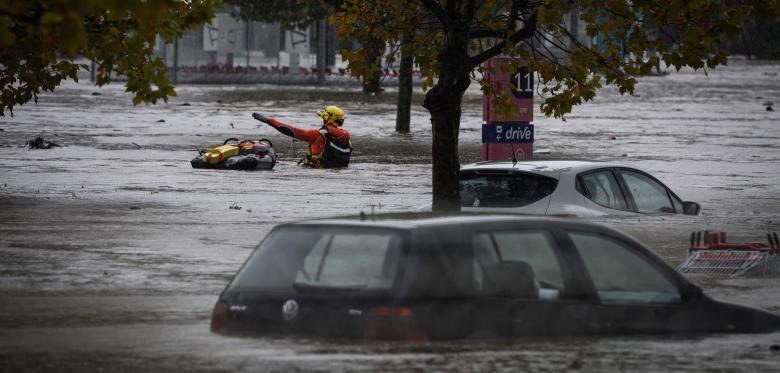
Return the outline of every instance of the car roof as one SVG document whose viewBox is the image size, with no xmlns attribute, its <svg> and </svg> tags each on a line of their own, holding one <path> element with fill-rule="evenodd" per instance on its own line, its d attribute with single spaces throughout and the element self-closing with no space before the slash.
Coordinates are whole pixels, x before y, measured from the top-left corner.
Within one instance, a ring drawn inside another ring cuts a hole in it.
<svg viewBox="0 0 780 373">
<path fill-rule="evenodd" d="M 510 170 L 535 173 L 548 176 L 559 175 L 565 173 L 573 173 L 577 174 L 582 172 L 600 168 L 611 167 L 622 167 L 637 168 L 618 163 L 597 161 L 581 160 L 523 160 L 515 162 L 508 160 L 500 161 L 488 161 L 478 162 L 462 166 L 461 171 L 482 170 Z"/>
<path fill-rule="evenodd" d="M 339 226 L 385 228 L 407 230 L 414 230 L 422 228 L 429 228 L 444 227 L 463 224 L 513 222 L 531 224 L 543 223 L 547 225 L 572 225 L 594 227 L 603 227 L 602 225 L 566 218 L 495 214 L 485 213 L 473 213 L 463 212 L 457 215 L 439 215 L 429 212 L 423 213 L 398 213 L 394 214 L 362 215 L 342 217 L 328 218 L 282 224 L 278 227 L 289 226 Z"/>
</svg>

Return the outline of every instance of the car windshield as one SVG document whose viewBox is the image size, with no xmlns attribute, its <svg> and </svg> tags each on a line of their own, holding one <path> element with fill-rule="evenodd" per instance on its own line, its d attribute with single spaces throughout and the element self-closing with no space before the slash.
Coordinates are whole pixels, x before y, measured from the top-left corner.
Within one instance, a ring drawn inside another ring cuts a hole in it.
<svg viewBox="0 0 780 373">
<path fill-rule="evenodd" d="M 284 291 L 292 289 L 296 292 L 374 290 L 386 290 L 392 287 L 400 260 L 403 241 L 401 234 L 396 231 L 388 229 L 359 229 L 346 227 L 325 226 L 321 227 L 287 227 L 278 229 L 262 242 L 239 272 L 229 288 L 280 290 Z"/>
<path fill-rule="evenodd" d="M 555 179 L 539 175 L 527 173 L 511 173 L 496 171 L 480 171 L 478 172 L 461 172 L 460 183 L 461 206 L 466 207 L 518 207 L 528 205 L 550 195 L 555 189 L 557 183 Z"/>
</svg>

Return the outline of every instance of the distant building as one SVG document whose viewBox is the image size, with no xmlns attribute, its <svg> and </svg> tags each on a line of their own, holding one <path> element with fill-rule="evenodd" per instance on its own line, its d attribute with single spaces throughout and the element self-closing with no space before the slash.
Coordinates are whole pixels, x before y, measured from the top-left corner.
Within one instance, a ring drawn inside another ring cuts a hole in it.
<svg viewBox="0 0 780 373">
<path fill-rule="evenodd" d="M 218 12 L 210 24 L 202 26 L 197 30 L 187 30 L 178 42 L 178 66 L 183 67 L 216 66 L 223 67 L 272 66 L 287 66 L 294 65 L 311 69 L 316 63 L 316 45 L 317 32 L 316 27 L 310 27 L 305 30 L 283 30 L 279 24 L 240 21 L 224 9 Z M 337 65 L 335 34 L 333 27 L 329 25 L 327 56 L 328 66 Z M 172 67 L 175 53 L 173 43 L 165 45 L 158 39 L 157 56 L 166 60 L 168 66 Z"/>
</svg>

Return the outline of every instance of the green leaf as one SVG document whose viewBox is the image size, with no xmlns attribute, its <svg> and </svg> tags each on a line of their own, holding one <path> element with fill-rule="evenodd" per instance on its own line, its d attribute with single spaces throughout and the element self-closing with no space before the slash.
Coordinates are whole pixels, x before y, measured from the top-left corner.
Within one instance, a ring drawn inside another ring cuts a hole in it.
<svg viewBox="0 0 780 373">
<path fill-rule="evenodd" d="M 36 99 L 39 92 L 54 90 L 65 79 L 78 79 L 77 73 L 80 68 L 87 70 L 88 66 L 75 64 L 74 60 L 81 56 L 95 60 L 98 66 L 95 85 L 101 86 L 110 83 L 112 72 L 128 76 L 127 91 L 133 93 L 132 102 L 136 105 L 142 102 L 153 102 L 175 93 L 166 83 L 165 88 L 155 92 L 150 91 L 150 82 L 157 80 L 161 67 L 152 58 L 156 35 L 181 35 L 184 29 L 194 28 L 213 19 L 216 9 L 222 5 L 220 0 L 173 1 L 167 0 L 140 1 L 136 0 L 90 0 L 82 1 L 60 0 L 32 0 L 20 1 L 0 0 L 0 116 L 13 112 L 14 107 Z"/>
</svg>

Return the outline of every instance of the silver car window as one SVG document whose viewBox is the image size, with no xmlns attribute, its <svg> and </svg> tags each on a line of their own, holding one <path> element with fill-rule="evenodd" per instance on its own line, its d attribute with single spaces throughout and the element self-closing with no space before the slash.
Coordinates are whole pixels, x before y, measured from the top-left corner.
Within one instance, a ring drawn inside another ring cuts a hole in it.
<svg viewBox="0 0 780 373">
<path fill-rule="evenodd" d="M 582 232 L 569 232 L 569 235 L 583 260 L 592 280 L 595 288 L 602 303 L 627 304 L 679 303 L 681 299 L 681 295 L 674 283 L 661 273 L 650 263 L 641 257 L 626 244 L 601 235 Z"/>
<path fill-rule="evenodd" d="M 514 173 L 481 171 L 479 172 L 462 172 L 460 176 L 460 184 L 461 206 L 468 207 L 519 207 L 528 205 L 550 195 L 555 189 L 557 185 L 557 180 L 544 176 L 528 173 Z"/>
<path fill-rule="evenodd" d="M 651 178 L 640 173 L 627 170 L 618 170 L 632 196 L 639 212 L 644 213 L 674 213 L 675 211 L 666 188 Z"/>
<path fill-rule="evenodd" d="M 611 170 L 604 170 L 600 171 L 586 173 L 581 176 L 589 199 L 598 204 L 613 209 L 627 210 L 627 205 L 619 186 Z"/>
</svg>

